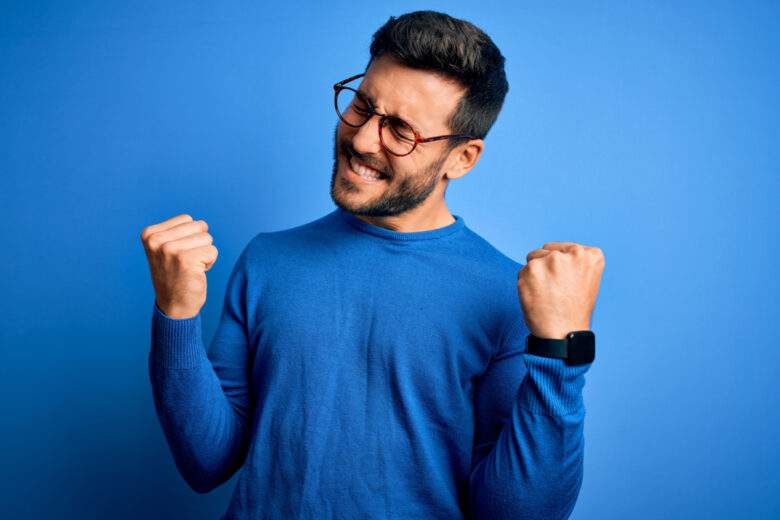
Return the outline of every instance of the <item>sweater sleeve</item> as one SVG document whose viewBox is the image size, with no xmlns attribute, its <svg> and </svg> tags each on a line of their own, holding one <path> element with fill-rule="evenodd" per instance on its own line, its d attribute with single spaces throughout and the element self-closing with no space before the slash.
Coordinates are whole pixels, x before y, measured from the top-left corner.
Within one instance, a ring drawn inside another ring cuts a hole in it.
<svg viewBox="0 0 780 520">
<path fill-rule="evenodd" d="M 584 446 L 583 429 L 585 411 L 582 396 L 584 376 L 590 365 L 569 366 L 562 360 L 537 356 L 525 353 L 525 340 L 528 330 L 521 315 L 512 325 L 475 389 L 475 438 L 469 484 L 469 511 L 475 519 L 567 519 L 574 507 L 582 483 Z"/>
<path fill-rule="evenodd" d="M 200 493 L 206 493 L 228 480 L 242 465 L 248 449 L 252 407 L 248 369 L 248 349 L 245 302 L 247 249 L 245 247 L 230 274 L 219 323 L 208 353 L 204 347 L 201 328 L 201 314 L 185 319 L 170 318 L 161 311 L 155 300 L 151 323 L 151 347 L 148 360 L 149 373 L 156 412 L 178 470 L 192 489 Z"/>
</svg>

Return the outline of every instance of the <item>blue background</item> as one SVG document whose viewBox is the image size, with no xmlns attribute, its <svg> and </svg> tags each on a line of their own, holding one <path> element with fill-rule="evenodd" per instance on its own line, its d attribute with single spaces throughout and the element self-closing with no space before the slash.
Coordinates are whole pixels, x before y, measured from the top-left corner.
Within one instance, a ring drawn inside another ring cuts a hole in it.
<svg viewBox="0 0 780 520">
<path fill-rule="evenodd" d="M 447 190 L 449 209 L 506 254 L 525 264 L 525 254 L 548 241 L 574 241 L 603 248 L 607 262 L 592 325 L 598 336 L 598 358 L 586 377 L 585 480 L 572 518 L 765 518 L 780 515 L 780 419 L 778 415 L 778 220 L 780 118 L 777 2 L 536 3 L 454 2 L 350 2 L 271 5 L 77 1 L 2 3 L 0 14 L 0 202 L 3 210 L 0 313 L 2 356 L 2 511 L 5 518 L 217 518 L 225 509 L 236 479 L 205 496 L 192 492 L 178 474 L 154 412 L 146 365 L 154 294 L 139 237 L 142 227 L 184 212 L 207 221 L 221 255 L 209 276 L 209 298 L 203 310 L 205 341 L 213 336 L 228 275 L 242 247 L 259 231 L 286 229 L 318 218 L 335 207 L 329 196 L 333 126 L 332 83 L 364 69 L 371 35 L 390 16 L 427 7 L 472 21 L 490 34 L 506 57 L 510 92 L 477 167 Z"/>
</svg>

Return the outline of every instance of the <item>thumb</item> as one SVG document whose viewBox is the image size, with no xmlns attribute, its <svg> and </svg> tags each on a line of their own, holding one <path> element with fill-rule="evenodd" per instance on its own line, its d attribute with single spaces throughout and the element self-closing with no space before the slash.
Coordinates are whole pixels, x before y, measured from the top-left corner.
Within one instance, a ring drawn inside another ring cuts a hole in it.
<svg viewBox="0 0 780 520">
<path fill-rule="evenodd" d="M 206 246 L 200 247 L 195 249 L 197 261 L 199 261 L 203 266 L 205 272 L 211 269 L 217 259 L 218 255 L 218 250 L 213 244 Z"/>
</svg>

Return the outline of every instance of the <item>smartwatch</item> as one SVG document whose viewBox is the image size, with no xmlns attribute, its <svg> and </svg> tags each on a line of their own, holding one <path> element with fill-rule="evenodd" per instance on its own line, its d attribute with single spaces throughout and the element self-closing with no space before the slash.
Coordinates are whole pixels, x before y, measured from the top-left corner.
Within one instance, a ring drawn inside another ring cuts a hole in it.
<svg viewBox="0 0 780 520">
<path fill-rule="evenodd" d="M 526 338 L 526 352 L 530 354 L 546 357 L 563 359 L 567 365 L 581 365 L 593 362 L 595 355 L 595 334 L 590 330 L 570 331 L 564 339 L 560 339 L 540 338 L 529 333 Z"/>
</svg>

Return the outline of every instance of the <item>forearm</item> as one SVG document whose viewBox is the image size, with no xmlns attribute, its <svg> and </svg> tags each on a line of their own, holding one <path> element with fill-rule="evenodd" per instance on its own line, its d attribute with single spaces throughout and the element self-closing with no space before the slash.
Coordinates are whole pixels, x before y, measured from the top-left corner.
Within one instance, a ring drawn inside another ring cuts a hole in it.
<svg viewBox="0 0 780 520">
<path fill-rule="evenodd" d="M 504 519 L 566 519 L 572 511 L 582 483 L 584 446 L 583 429 L 585 412 L 581 392 L 587 366 L 572 367 L 559 360 L 526 355 L 527 374 L 520 388 L 510 418 L 504 426 L 492 450 L 474 466 L 470 479 L 470 509 L 474 518 Z"/>
<path fill-rule="evenodd" d="M 201 331 L 200 314 L 192 318 L 177 320 L 165 316 L 155 304 L 152 321 L 152 337 L 149 358 L 149 371 L 156 411 L 176 464 L 183 477 L 196 492 L 205 493 L 229 479 L 243 461 L 247 444 L 247 419 L 236 410 L 226 396 L 204 348 Z"/>
</svg>

